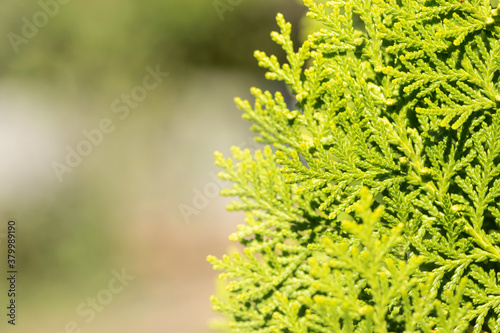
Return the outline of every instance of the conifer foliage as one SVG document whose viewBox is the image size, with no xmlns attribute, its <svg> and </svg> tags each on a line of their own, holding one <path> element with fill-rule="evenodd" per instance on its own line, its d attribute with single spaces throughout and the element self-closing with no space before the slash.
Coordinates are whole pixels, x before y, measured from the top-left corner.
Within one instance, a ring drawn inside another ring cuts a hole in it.
<svg viewBox="0 0 500 333">
<path fill-rule="evenodd" d="M 209 260 L 227 282 L 220 294 L 212 297 L 214 309 L 226 314 L 227 320 L 221 329 L 231 332 L 475 332 L 500 333 L 500 111 L 500 17 L 488 0 L 340 0 L 321 3 L 304 0 L 310 19 L 321 23 L 322 28 L 315 32 L 297 49 L 290 40 L 291 26 L 281 14 L 276 17 L 281 31 L 270 34 L 286 53 L 287 63 L 280 64 L 276 57 L 257 51 L 255 55 L 260 65 L 268 70 L 266 78 L 286 82 L 296 99 L 296 105 L 287 104 L 283 95 L 253 88 L 254 102 L 235 99 L 265 147 L 254 152 L 233 147 L 233 158 L 226 158 L 216 152 L 216 164 L 225 170 L 218 176 L 233 183 L 232 189 L 223 190 L 223 195 L 240 197 L 227 209 L 245 211 L 245 222 L 229 238 L 245 247 L 243 253 L 233 253 L 220 259 L 210 256 Z"/>
</svg>

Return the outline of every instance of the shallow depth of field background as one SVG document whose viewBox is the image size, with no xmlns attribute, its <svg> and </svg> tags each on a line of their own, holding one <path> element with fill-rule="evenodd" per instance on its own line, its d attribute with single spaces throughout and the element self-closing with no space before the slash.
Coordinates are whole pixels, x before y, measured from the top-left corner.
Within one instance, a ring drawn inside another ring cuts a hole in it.
<svg viewBox="0 0 500 333">
<path fill-rule="evenodd" d="M 243 220 L 242 214 L 225 212 L 224 207 L 231 199 L 211 196 L 222 186 L 211 177 L 219 171 L 213 164 L 213 150 L 219 150 L 228 155 L 231 145 L 255 148 L 249 126 L 233 103 L 233 96 L 249 97 L 249 87 L 254 86 L 272 90 L 284 89 L 279 83 L 264 81 L 264 70 L 258 68 L 252 52 L 257 49 L 283 56 L 268 35 L 277 29 L 274 18 L 279 10 L 297 29 L 305 9 L 294 0 L 245 0 L 219 17 L 211 0 L 144 0 L 66 1 L 35 35 L 19 45 L 17 54 L 7 37 L 10 32 L 22 37 L 23 24 L 43 9 L 38 1 L 4 0 L 0 7 L 0 199 L 0 332 L 62 333 L 79 331 L 65 328 L 73 321 L 81 332 L 127 332 L 174 333 L 209 332 L 208 323 L 216 314 L 212 312 L 209 297 L 215 290 L 216 273 L 206 261 L 208 254 L 220 256 L 232 245 L 226 238 Z M 7 325 L 6 243 L 5 232 L 8 219 L 17 221 L 18 294 L 16 328 Z M 115 127 L 71 173 L 65 173 L 59 182 L 52 167 L 54 161 L 65 164 L 68 145 L 74 150 L 85 137 L 82 131 L 96 129 L 103 118 L 110 118 Z M 123 120 L 110 108 L 113 101 L 142 83 L 148 66 L 170 74 Z M 89 323 L 75 310 L 107 289 L 113 270 L 123 271 L 136 278 L 99 310 Z M 183 218 L 179 207 L 190 207 L 197 213 Z M 211 193 L 207 201 L 200 198 L 199 192 Z"/>
</svg>

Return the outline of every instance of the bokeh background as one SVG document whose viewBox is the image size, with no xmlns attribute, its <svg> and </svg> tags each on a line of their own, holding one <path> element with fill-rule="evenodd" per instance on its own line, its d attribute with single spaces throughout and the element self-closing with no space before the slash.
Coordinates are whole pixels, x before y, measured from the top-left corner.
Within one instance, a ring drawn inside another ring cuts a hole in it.
<svg viewBox="0 0 500 333">
<path fill-rule="evenodd" d="M 205 260 L 208 254 L 220 256 L 232 246 L 227 237 L 243 219 L 242 214 L 225 212 L 224 207 L 232 200 L 213 195 L 226 184 L 212 179 L 219 170 L 213 164 L 213 151 L 218 150 L 228 154 L 231 145 L 255 148 L 249 126 L 233 103 L 233 96 L 249 97 L 249 87 L 254 86 L 272 90 L 285 89 L 279 83 L 264 81 L 264 70 L 258 68 L 252 52 L 257 49 L 283 56 L 268 34 L 277 29 L 274 16 L 281 11 L 297 31 L 306 9 L 295 0 L 142 0 L 73 0 L 3 0 L 0 7 L 0 278 L 0 332 L 68 333 L 73 332 L 148 332 L 157 333 L 210 332 L 209 320 L 218 316 L 211 309 L 209 296 L 215 292 L 217 274 Z M 17 222 L 18 293 L 16 327 L 7 326 L 6 222 L 12 219 Z M 104 137 L 71 173 L 64 173 L 60 182 L 53 168 L 53 162 L 65 163 L 68 147 L 75 149 L 85 138 L 83 131 L 95 130 L 104 118 L 111 119 L 115 129 Z M 112 109 L 111 103 L 141 84 L 149 66 L 170 74 L 122 120 Z M 95 317 L 87 323 L 77 309 L 99 295 L 102 301 L 115 270 L 136 278 L 95 311 Z M 222 3 L 229 10 L 218 13 L 215 6 Z M 40 25 L 35 30 L 27 22 Z"/>
</svg>

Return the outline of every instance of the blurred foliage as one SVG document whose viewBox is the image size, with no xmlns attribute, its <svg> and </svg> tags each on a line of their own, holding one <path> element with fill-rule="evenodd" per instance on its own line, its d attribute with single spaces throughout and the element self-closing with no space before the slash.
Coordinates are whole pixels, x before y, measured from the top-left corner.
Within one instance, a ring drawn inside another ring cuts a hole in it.
<svg viewBox="0 0 500 333">
<path fill-rule="evenodd" d="M 66 4 L 60 4 L 56 14 L 48 20 L 28 42 L 19 44 L 17 54 L 8 37 L 11 32 L 21 37 L 26 20 L 33 23 L 33 16 L 43 11 L 41 4 L 56 3 L 58 0 L 4 0 L 0 12 L 0 34 L 4 37 L 0 53 L 1 84 L 17 82 L 17 87 L 29 95 L 33 89 L 57 91 L 47 95 L 67 102 L 70 107 L 63 108 L 62 112 L 75 114 L 77 119 L 100 117 L 109 111 L 109 102 L 141 80 L 145 73 L 145 67 L 159 65 L 162 70 L 173 74 L 165 85 L 182 85 L 189 74 L 201 67 L 216 67 L 239 71 L 262 72 L 253 56 L 255 48 L 284 57 L 285 53 L 270 38 L 271 31 L 278 30 L 275 20 L 276 12 L 282 12 L 290 22 L 298 22 L 306 10 L 295 0 L 246 0 L 223 14 L 223 20 L 219 17 L 212 0 L 144 0 L 70 1 Z M 15 217 L 20 226 L 19 261 L 22 266 L 24 290 L 28 296 L 51 285 L 62 290 L 89 288 L 100 279 L 106 279 L 119 244 L 113 229 L 116 225 L 116 192 L 102 190 L 112 182 L 96 174 L 86 178 L 80 169 L 75 182 L 57 183 L 44 200 L 26 205 L 19 203 Z M 164 106 L 144 104 L 143 111 L 156 119 L 168 110 Z M 78 131 L 72 139 L 75 143 L 82 137 Z M 54 109 L 46 118 L 52 118 L 58 110 Z M 196 116 L 196 110 L 191 110 L 188 116 Z M 32 113 L 41 111 L 33 108 Z M 103 165 L 103 170 L 111 167 Z"/>
<path fill-rule="evenodd" d="M 60 4 L 56 12 L 26 44 L 19 44 L 17 54 L 7 35 L 13 33 L 21 37 L 26 20 L 33 23 L 33 16 L 43 11 L 41 4 L 58 3 L 57 0 L 4 0 L 0 12 L 0 34 L 4 36 L 4 43 L 0 49 L 0 70 L 3 82 L 19 82 L 18 86 L 29 94 L 31 88 L 56 90 L 58 99 L 67 98 L 72 107 L 63 111 L 69 113 L 103 114 L 108 111 L 109 101 L 141 80 L 145 73 L 145 67 L 159 64 L 162 71 L 173 73 L 167 84 L 182 84 L 185 76 L 201 67 L 217 67 L 242 71 L 262 71 L 253 56 L 254 50 L 258 48 L 267 52 L 285 56 L 282 51 L 270 38 L 270 32 L 277 29 L 275 18 L 277 12 L 283 12 L 289 21 L 297 22 L 306 10 L 296 0 L 246 0 L 223 14 L 223 20 L 219 17 L 212 0 L 144 0 L 70 1 L 66 4 Z M 65 184 L 55 196 L 27 207 L 20 205 L 23 214 L 15 216 L 26 227 L 23 231 L 23 244 L 19 254 L 26 279 L 32 279 L 29 284 L 33 290 L 40 284 L 49 284 L 55 281 L 67 281 L 71 284 L 98 275 L 98 271 L 108 272 L 115 240 L 111 237 L 113 224 L 110 212 L 114 203 L 111 199 L 115 193 L 100 193 L 99 181 L 94 174 L 91 181 L 84 179 L 71 185 Z M 154 108 L 147 105 L 149 115 L 167 112 L 164 106 Z M 77 105 L 87 103 L 82 109 Z M 104 109 L 94 105 L 106 105 Z M 76 141 L 81 133 L 76 133 Z"/>
<path fill-rule="evenodd" d="M 60 7 L 56 15 L 49 20 L 27 44 L 20 44 L 17 55 L 7 37 L 0 51 L 0 71 L 6 75 L 40 79 L 64 85 L 66 80 L 76 80 L 81 87 L 104 88 L 143 75 L 144 67 L 159 64 L 164 69 L 183 69 L 202 66 L 218 66 L 251 69 L 255 71 L 257 67 L 252 55 L 257 46 L 269 52 L 276 52 L 277 48 L 269 37 L 269 33 L 277 28 L 274 20 L 276 12 L 282 11 L 292 23 L 299 19 L 304 11 L 295 0 L 259 0 L 245 1 L 224 13 L 221 21 L 212 0 L 148 0 L 144 1 L 118 0 L 99 1 L 91 0 L 84 2 L 72 1 Z M 9 32 L 22 36 L 23 16 L 33 23 L 33 15 L 42 10 L 38 1 L 31 0 L 20 3 L 10 0 L 4 2 L 0 17 L 4 31 L 0 31 L 5 37 Z"/>
</svg>

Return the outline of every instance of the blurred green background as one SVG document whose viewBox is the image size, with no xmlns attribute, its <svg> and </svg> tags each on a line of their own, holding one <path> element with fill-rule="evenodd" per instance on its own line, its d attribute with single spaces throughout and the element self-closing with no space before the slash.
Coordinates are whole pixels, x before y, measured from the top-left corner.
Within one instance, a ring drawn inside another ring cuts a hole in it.
<svg viewBox="0 0 500 333">
<path fill-rule="evenodd" d="M 224 207 L 230 200 L 212 194 L 223 186 L 211 178 L 218 170 L 213 164 L 213 150 L 219 150 L 227 154 L 232 144 L 253 148 L 252 135 L 233 103 L 233 96 L 249 97 L 249 87 L 254 86 L 272 90 L 284 89 L 279 83 L 263 81 L 264 71 L 258 68 L 252 52 L 257 49 L 283 56 L 268 34 L 277 29 L 274 16 L 281 11 L 297 30 L 305 9 L 296 0 L 153 0 L 59 1 L 55 0 L 25 1 L 4 0 L 0 5 L 0 33 L 3 37 L 0 52 L 0 272 L 1 331 L 49 333 L 79 332 L 67 324 L 74 322 L 82 332 L 209 332 L 207 321 L 214 317 L 208 297 L 214 293 L 216 274 L 205 260 L 207 254 L 222 255 L 231 244 L 226 238 L 244 218 L 241 214 L 225 212 Z M 17 221 L 18 294 L 16 327 L 7 326 L 6 229 L 9 219 Z M 54 170 L 53 162 L 65 163 L 68 147 L 75 150 L 85 137 L 83 131 L 95 130 L 104 118 L 110 119 L 115 129 L 101 140 L 72 172 L 64 173 L 60 182 Z M 148 67 L 170 73 L 122 120 L 113 110 L 112 103 L 142 84 Z M 109 299 L 109 285 L 114 273 L 123 269 L 135 279 Z M 80 306 L 86 307 L 95 297 L 100 304 L 91 320 L 77 312 Z M 228 10 L 219 14 L 214 5 L 226 4 Z"/>
</svg>

